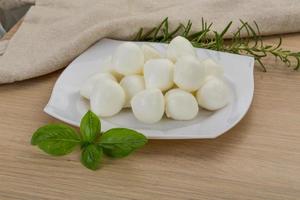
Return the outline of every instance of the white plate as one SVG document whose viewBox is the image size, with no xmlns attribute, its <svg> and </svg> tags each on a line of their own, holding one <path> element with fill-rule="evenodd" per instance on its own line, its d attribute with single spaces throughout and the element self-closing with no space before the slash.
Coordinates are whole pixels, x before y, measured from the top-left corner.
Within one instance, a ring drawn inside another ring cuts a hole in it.
<svg viewBox="0 0 300 200">
<path fill-rule="evenodd" d="M 134 129 L 141 132 L 151 139 L 171 139 L 214 138 L 222 134 L 227 131 L 239 122 L 246 113 L 251 103 L 253 96 L 254 88 L 253 71 L 254 61 L 252 57 L 238 55 L 197 48 L 197 53 L 200 59 L 209 58 L 213 58 L 223 65 L 225 70 L 225 78 L 232 90 L 231 103 L 222 109 L 215 112 L 200 110 L 198 115 L 194 120 L 188 121 L 177 121 L 165 118 L 159 122 L 151 125 L 142 123 L 136 120 L 129 109 L 123 110 L 117 115 L 113 117 L 101 119 L 103 131 L 115 127 L 124 127 Z M 72 125 L 79 126 L 81 118 L 89 108 L 88 101 L 79 96 L 79 89 L 83 82 L 91 75 L 97 72 L 103 59 L 112 54 L 116 48 L 122 41 L 103 39 L 91 47 L 77 58 L 66 68 L 57 81 L 55 85 L 50 99 L 47 105 L 44 109 L 45 112 L 54 117 Z M 165 52 L 166 44 L 156 43 L 149 43 L 162 52 Z M 139 46 L 145 42 L 136 42 Z"/>
</svg>

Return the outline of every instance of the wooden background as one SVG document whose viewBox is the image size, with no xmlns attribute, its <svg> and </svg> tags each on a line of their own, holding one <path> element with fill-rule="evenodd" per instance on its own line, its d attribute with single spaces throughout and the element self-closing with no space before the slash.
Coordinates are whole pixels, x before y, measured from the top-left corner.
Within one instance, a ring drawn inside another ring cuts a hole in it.
<svg viewBox="0 0 300 200">
<path fill-rule="evenodd" d="M 57 121 L 42 111 L 48 100 L 53 86 L 61 71 L 56 72 L 39 78 L 6 85 L 0 85 L 0 200 L 15 199 L 34 200 L 39 199 L 86 199 L 111 199 L 199 199 L 206 200 L 227 199 L 295 200 L 300 198 L 300 72 L 294 72 L 272 59 L 265 60 L 268 65 L 268 73 L 263 73 L 256 67 L 255 74 L 255 92 L 253 104 L 244 119 L 234 128 L 218 138 L 211 140 L 177 140 L 171 141 L 151 140 L 146 147 L 125 159 L 115 160 L 105 159 L 102 168 L 96 172 L 90 171 L 81 166 L 79 159 L 79 151 L 64 157 L 53 157 L 46 155 L 35 147 L 30 145 L 30 140 L 33 132 L 39 127 L 47 123 Z M 300 50 L 300 34 L 284 35 L 284 46 Z M 6 38 L 12 37 L 10 33 Z"/>
</svg>

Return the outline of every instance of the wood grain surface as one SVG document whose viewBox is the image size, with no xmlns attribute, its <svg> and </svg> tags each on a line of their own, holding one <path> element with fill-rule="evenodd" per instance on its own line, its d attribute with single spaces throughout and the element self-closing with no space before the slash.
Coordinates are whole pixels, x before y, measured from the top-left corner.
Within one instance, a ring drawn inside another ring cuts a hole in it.
<svg viewBox="0 0 300 200">
<path fill-rule="evenodd" d="M 61 71 L 56 72 L 39 78 L 6 85 L 0 85 L 0 200 L 22 199 L 27 200 L 55 199 L 60 200 L 73 199 L 95 200 L 136 199 L 150 200 L 159 199 L 193 199 L 210 200 L 225 199 L 232 200 L 236 199 L 285 200 L 293 200 L 300 199 L 300 72 L 294 72 L 272 59 L 265 60 L 268 65 L 268 73 L 263 73 L 256 67 L 255 74 L 255 91 L 253 103 L 245 118 L 235 127 L 217 139 L 209 140 L 152 140 L 142 149 L 125 159 L 115 160 L 105 159 L 102 168 L 96 172 L 90 171 L 81 166 L 79 159 L 79 151 L 63 157 L 53 157 L 46 155 L 35 147 L 30 145 L 30 140 L 33 132 L 40 126 L 56 120 L 44 113 L 43 108 L 49 99 L 52 88 Z M 300 34 L 284 35 L 285 45 L 295 49 L 300 49 Z M 273 42 L 274 38 L 270 38 L 268 42 Z"/>
</svg>

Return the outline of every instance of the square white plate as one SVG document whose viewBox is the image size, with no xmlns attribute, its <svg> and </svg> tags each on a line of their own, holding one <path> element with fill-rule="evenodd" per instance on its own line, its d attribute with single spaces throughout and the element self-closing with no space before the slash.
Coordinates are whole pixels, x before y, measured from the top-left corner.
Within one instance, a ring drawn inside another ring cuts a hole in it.
<svg viewBox="0 0 300 200">
<path fill-rule="evenodd" d="M 156 124 L 145 124 L 137 121 L 129 109 L 125 109 L 115 116 L 101 119 L 102 127 L 103 131 L 116 127 L 124 127 L 134 129 L 144 134 L 150 139 L 171 139 L 214 138 L 222 134 L 227 131 L 239 122 L 246 113 L 251 103 L 253 97 L 254 87 L 253 73 L 254 59 L 251 57 L 232 54 L 197 48 L 196 51 L 200 59 L 211 58 L 217 61 L 224 66 L 225 74 L 225 79 L 228 83 L 232 91 L 231 99 L 229 105 L 215 112 L 211 112 L 200 109 L 198 116 L 194 120 L 188 121 L 177 121 L 165 118 Z M 50 99 L 47 105 L 44 109 L 45 112 L 54 117 L 72 125 L 79 126 L 81 118 L 89 108 L 89 103 L 79 95 L 79 89 L 85 80 L 91 75 L 98 72 L 101 62 L 107 57 L 113 53 L 118 45 L 123 42 L 109 39 L 103 39 L 91 47 L 73 61 L 64 71 L 60 76 L 55 85 Z M 158 43 L 149 43 L 162 53 L 165 53 L 166 44 Z M 135 42 L 140 45 L 146 42 Z"/>
</svg>

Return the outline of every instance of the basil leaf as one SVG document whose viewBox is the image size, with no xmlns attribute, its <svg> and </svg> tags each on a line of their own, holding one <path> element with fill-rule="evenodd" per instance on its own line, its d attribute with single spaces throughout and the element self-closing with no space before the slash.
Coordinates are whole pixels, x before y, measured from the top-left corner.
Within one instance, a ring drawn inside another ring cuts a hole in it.
<svg viewBox="0 0 300 200">
<path fill-rule="evenodd" d="M 144 135 L 133 130 L 122 128 L 115 128 L 109 130 L 102 135 L 99 142 L 99 146 L 103 148 L 104 153 L 108 156 L 116 158 L 119 158 L 127 156 L 135 150 L 143 146 L 147 143 L 147 139 Z"/>
<path fill-rule="evenodd" d="M 45 152 L 52 155 L 58 156 L 65 155 L 69 153 L 80 143 L 80 139 L 78 135 L 74 129 L 66 125 L 60 124 L 51 124 L 42 127 L 38 129 L 37 130 L 33 135 L 31 141 L 31 145 L 36 145 Z"/>
<path fill-rule="evenodd" d="M 91 144 L 89 145 L 83 149 L 81 156 L 81 163 L 86 167 L 92 170 L 95 170 L 99 168 L 101 159 L 102 159 L 103 153 L 102 149 L 97 147 L 95 144 Z"/>
<path fill-rule="evenodd" d="M 93 111 L 88 111 L 81 120 L 80 129 L 81 134 L 82 136 L 82 140 L 85 142 L 93 142 L 100 133 L 101 126 L 100 121 L 97 115 L 92 112 Z"/>
</svg>

